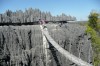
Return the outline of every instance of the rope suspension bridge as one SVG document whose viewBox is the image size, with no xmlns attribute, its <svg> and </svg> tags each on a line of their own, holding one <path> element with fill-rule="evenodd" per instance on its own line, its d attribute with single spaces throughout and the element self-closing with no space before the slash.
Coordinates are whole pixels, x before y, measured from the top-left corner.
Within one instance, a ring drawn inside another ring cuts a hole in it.
<svg viewBox="0 0 100 66">
<path fill-rule="evenodd" d="M 94 66 L 86 62 L 72 54 L 67 51 L 61 47 L 58 43 L 54 41 L 54 39 L 50 36 L 48 31 L 47 28 L 43 28 L 42 24 L 41 26 L 40 24 L 41 31 L 42 29 L 43 41 L 43 47 L 45 51 L 46 61 L 46 66 L 48 66 L 48 60 L 49 62 L 48 57 L 48 53 L 47 49 L 49 45 L 48 44 L 47 42 L 50 42 L 58 51 L 59 52 L 64 56 L 67 58 L 65 59 L 68 59 L 76 64 L 80 66 Z"/>
<path fill-rule="evenodd" d="M 44 42 L 40 44 L 44 44 L 42 46 L 43 52 L 42 52 L 44 57 L 43 61 L 44 59 L 44 66 L 50 66 L 50 61 L 52 64 L 51 60 L 52 62 L 52 59 L 50 59 L 50 53 L 49 55 L 50 48 L 49 50 L 50 44 L 61 54 L 67 59 L 74 63 L 75 64 L 77 64 L 79 66 L 94 66 L 88 63 L 89 62 L 84 61 L 78 57 L 77 57 L 69 52 L 63 48 L 56 42 L 55 41 L 51 36 L 49 32 L 48 31 L 49 27 L 48 29 L 42 25 L 39 24 L 36 28 L 38 27 L 38 28 L 40 32 L 33 33 L 34 35 L 38 33 L 42 32 L 42 36 L 41 34 L 42 40 L 40 37 L 40 39 Z M 23 64 L 23 66 L 28 64 L 26 63 L 28 62 L 24 62 L 26 61 L 22 59 L 28 58 L 31 59 L 33 57 L 34 57 L 35 52 L 35 48 L 31 47 L 33 48 L 29 49 L 28 45 L 26 45 L 28 49 L 23 50 L 21 54 L 17 56 L 17 55 L 12 56 L 14 55 L 12 54 L 13 55 L 8 57 L 12 57 L 6 62 L 10 62 L 9 65 L 10 66 L 11 65 L 11 61 L 16 60 L 16 64 L 15 62 L 16 66 L 19 66 L 20 61 L 20 59 Z M 17 33 L 20 40 L 22 40 L 20 34 L 19 33 L 21 32 Z M 32 26 L 29 28 L 32 28 L 32 32 L 33 31 L 33 27 L 34 29 L 36 29 Z M 30 60 L 30 64 L 28 65 L 30 65 L 33 59 L 31 60 Z M 18 29 L 17 25 L 19 25 L 19 24 L 14 24 L 15 25 L 16 25 L 16 26 Z M 8 25 L 14 25 L 13 24 L 6 24 Z M 63 65 L 59 65 L 59 64 L 56 66 L 61 66 Z M 25 23 L 26 26 L 28 24 Z M 24 24 L 20 24 L 21 25 L 25 25 Z M 30 26 L 30 25 L 29 23 L 28 25 Z M 20 44 L 22 43 L 21 41 Z M 5 23 L 4 25 L 6 25 Z M 24 26 L 20 26 L 22 27 Z M 43 66 L 42 64 L 41 66 Z M 31 56 L 32 54 L 32 57 Z M 33 25 L 32 23 L 31 26 L 32 24 Z"/>
</svg>

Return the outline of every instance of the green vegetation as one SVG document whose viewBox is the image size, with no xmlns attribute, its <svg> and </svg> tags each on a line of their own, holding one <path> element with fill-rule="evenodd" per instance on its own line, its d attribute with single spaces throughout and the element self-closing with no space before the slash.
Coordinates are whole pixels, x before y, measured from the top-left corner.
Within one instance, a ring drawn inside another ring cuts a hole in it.
<svg viewBox="0 0 100 66">
<path fill-rule="evenodd" d="M 99 30 L 100 32 L 100 27 L 99 18 L 98 18 L 100 15 L 99 14 L 95 12 L 91 12 L 89 16 L 89 18 L 88 22 L 86 26 L 87 26 L 87 28 L 86 32 L 91 35 L 91 38 L 93 50 L 93 62 L 94 66 L 99 66 L 100 64 L 100 36 L 99 32 L 100 34 Z"/>
<path fill-rule="evenodd" d="M 88 25 L 93 28 L 96 29 L 97 27 L 98 16 L 99 16 L 97 13 L 93 12 L 91 12 L 89 16 Z"/>
</svg>

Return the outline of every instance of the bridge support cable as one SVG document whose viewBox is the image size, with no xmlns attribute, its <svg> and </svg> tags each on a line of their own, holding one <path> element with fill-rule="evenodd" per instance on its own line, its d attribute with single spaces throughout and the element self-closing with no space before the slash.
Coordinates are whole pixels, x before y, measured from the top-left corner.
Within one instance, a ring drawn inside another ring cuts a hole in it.
<svg viewBox="0 0 100 66">
<path fill-rule="evenodd" d="M 68 59 L 76 64 L 80 66 L 94 66 L 86 62 L 72 54 L 67 51 L 61 47 L 58 43 L 54 41 L 52 37 L 50 36 L 48 30 L 47 32 L 47 28 L 46 27 L 43 31 L 43 33 L 47 39 L 59 52 L 67 58 L 65 59 Z"/>
</svg>

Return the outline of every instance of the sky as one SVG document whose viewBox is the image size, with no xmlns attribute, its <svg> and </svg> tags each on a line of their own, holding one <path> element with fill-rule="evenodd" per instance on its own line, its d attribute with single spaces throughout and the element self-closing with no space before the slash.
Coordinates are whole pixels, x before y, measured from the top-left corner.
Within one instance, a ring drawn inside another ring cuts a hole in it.
<svg viewBox="0 0 100 66">
<path fill-rule="evenodd" d="M 55 16 L 58 15 L 62 15 L 60 14 L 64 13 L 68 15 L 74 16 L 78 19 L 76 20 L 87 20 L 88 18 L 89 13 L 93 10 L 95 10 L 99 12 L 100 12 L 100 6 L 99 8 L 100 4 L 100 0 L 0 0 L 0 13 L 4 13 L 5 11 L 9 9 L 10 10 L 14 11 L 19 10 L 23 10 L 24 11 L 26 9 L 31 8 L 35 9 L 33 8 L 38 8 L 42 11 L 43 11 L 47 12 L 45 11 L 52 12 L 50 13 Z"/>
</svg>

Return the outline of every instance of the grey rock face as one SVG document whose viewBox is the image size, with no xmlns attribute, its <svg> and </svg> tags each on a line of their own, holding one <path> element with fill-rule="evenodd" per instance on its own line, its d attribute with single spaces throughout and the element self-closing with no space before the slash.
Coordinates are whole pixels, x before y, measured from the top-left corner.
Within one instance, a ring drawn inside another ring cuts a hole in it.
<svg viewBox="0 0 100 66">
<path fill-rule="evenodd" d="M 32 66 L 37 66 L 38 63 L 39 64 L 43 64 L 42 57 L 43 57 L 42 48 L 43 50 L 42 45 L 42 38 L 41 31 L 39 27 L 40 26 L 20 26 L 22 27 L 18 26 L 14 27 L 16 26 L 0 26 L 0 50 L 1 56 L 0 54 L 1 58 L 0 59 L 2 60 L 0 64 L 2 66 L 2 65 L 5 66 L 9 65 L 10 66 L 20 66 L 24 65 L 29 66 L 34 65 Z M 9 61 L 8 58 L 5 57 L 9 57 Z M 40 65 L 39 65 L 38 66 L 42 66 Z M 5 61 L 6 60 L 8 61 Z"/>
<path fill-rule="evenodd" d="M 22 26 L 0 26 L 0 66 L 45 66 L 46 62 L 45 59 L 45 53 L 43 51 L 43 39 L 41 30 L 39 25 L 35 25 L 31 26 L 30 25 L 24 26 L 24 25 Z M 77 25 L 78 24 L 68 24 L 62 25 L 60 28 L 58 24 L 47 24 L 47 27 L 50 34 L 55 41 L 62 47 L 71 53 L 89 63 L 92 63 L 92 53 L 91 42 L 89 38 L 91 37 L 86 34 L 85 33 L 85 27 Z M 76 64 L 68 60 L 62 55 L 49 43 L 49 47 L 50 46 L 47 50 L 48 50 L 48 54 L 50 55 L 49 59 L 50 59 L 48 66 L 77 66 Z"/>
</svg>

